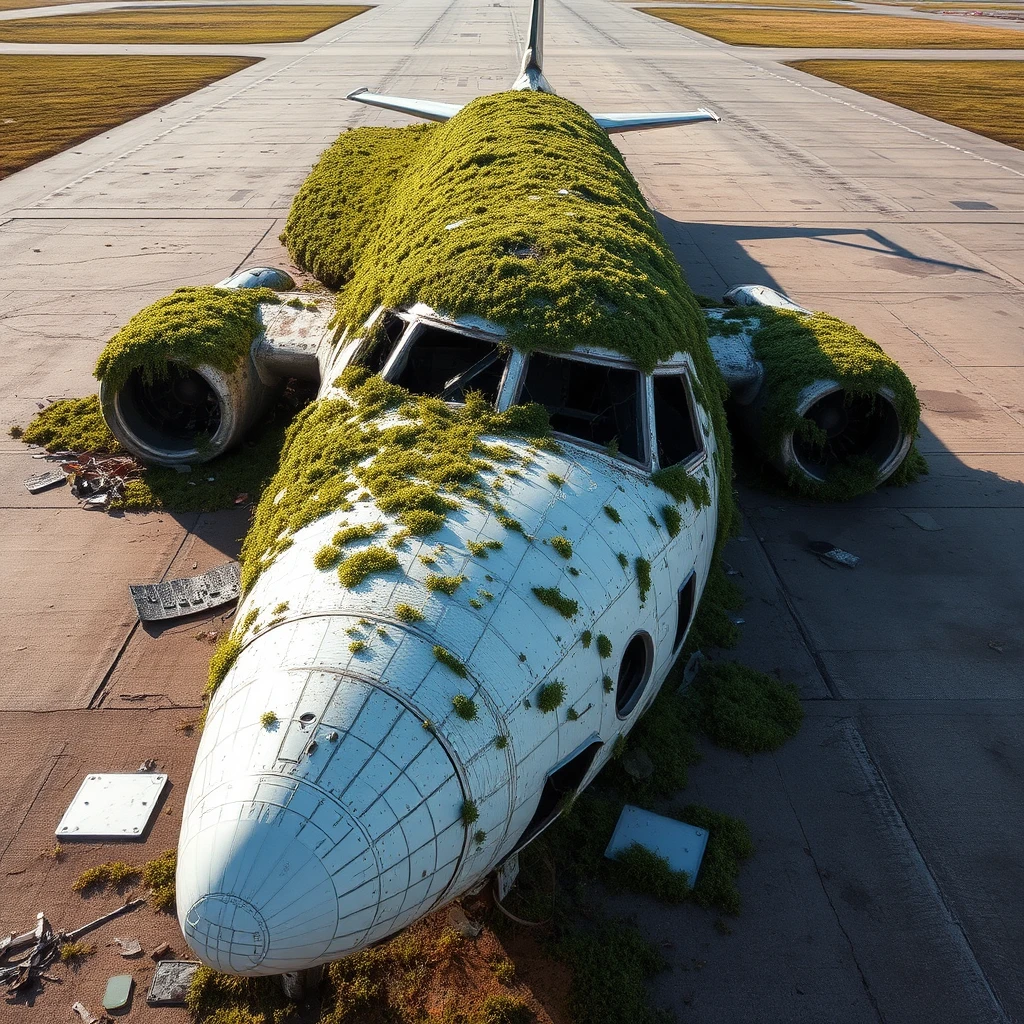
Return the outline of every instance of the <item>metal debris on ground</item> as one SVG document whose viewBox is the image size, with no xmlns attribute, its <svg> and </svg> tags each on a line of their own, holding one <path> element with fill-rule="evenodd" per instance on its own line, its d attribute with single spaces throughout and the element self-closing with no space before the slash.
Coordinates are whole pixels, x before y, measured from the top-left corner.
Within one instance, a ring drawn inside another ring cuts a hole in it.
<svg viewBox="0 0 1024 1024">
<path fill-rule="evenodd" d="M 25 479 L 24 483 L 27 490 L 31 493 L 39 493 L 53 487 L 64 483 L 67 477 L 62 470 L 52 470 L 45 473 L 33 475 Z"/>
<path fill-rule="evenodd" d="M 154 759 L 148 759 L 142 762 L 137 770 L 140 773 L 149 773 L 154 771 L 156 767 L 156 763 Z"/>
<path fill-rule="evenodd" d="M 54 832 L 57 837 L 113 839 L 141 838 L 155 810 L 168 779 L 165 773 L 98 773 L 87 775 Z"/>
<path fill-rule="evenodd" d="M 692 684 L 698 675 L 705 658 L 702 652 L 698 650 L 693 653 L 688 660 L 683 672 L 683 681 L 680 689 L 684 689 Z"/>
<path fill-rule="evenodd" d="M 119 947 L 120 955 L 125 958 L 129 958 L 137 956 L 142 953 L 142 947 L 141 943 L 138 939 L 130 938 L 121 938 L 115 937 L 112 942 Z"/>
<path fill-rule="evenodd" d="M 131 975 L 114 975 L 108 980 L 103 999 L 104 1010 L 115 1011 L 124 1009 L 130 1000 L 133 983 L 133 979 Z"/>
<path fill-rule="evenodd" d="M 18 935 L 10 935 L 0 946 L 0 960 L 4 960 L 11 952 L 29 946 L 33 947 L 28 953 L 8 964 L 0 964 L 0 985 L 6 985 L 9 994 L 15 994 L 32 989 L 38 980 L 55 980 L 45 973 L 46 968 L 58 957 L 61 945 L 73 941 L 123 913 L 145 904 L 145 899 L 138 898 L 70 932 L 59 932 L 55 933 L 42 912 L 37 915 L 36 927 L 31 931 Z"/>
<path fill-rule="evenodd" d="M 447 919 L 448 926 L 464 938 L 476 938 L 482 930 L 483 925 L 470 919 L 463 909 L 456 904 L 451 906 L 448 912 Z"/>
<path fill-rule="evenodd" d="M 200 964 L 190 961 L 164 960 L 158 964 L 148 991 L 146 1002 L 152 1006 L 183 1006 L 191 982 Z"/>
<path fill-rule="evenodd" d="M 240 568 L 237 560 L 197 576 L 187 577 L 155 584 L 130 585 L 129 590 L 141 621 L 157 621 L 177 618 L 216 608 L 238 599 L 240 591 Z"/>
<path fill-rule="evenodd" d="M 103 1019 L 93 1014 L 80 1002 L 74 1002 L 71 1008 L 72 1012 L 78 1015 L 85 1024 L 98 1024 Z"/>
<path fill-rule="evenodd" d="M 903 509 L 902 514 L 921 529 L 928 532 L 938 532 L 944 529 L 929 513 L 921 511 L 910 511 Z"/>
<path fill-rule="evenodd" d="M 132 457 L 123 455 L 106 457 L 82 454 L 62 463 L 62 469 L 70 482 L 72 494 L 83 502 L 84 507 L 106 510 L 113 500 L 123 497 L 126 481 L 141 476 L 143 466 Z"/>
<path fill-rule="evenodd" d="M 816 541 L 808 544 L 808 550 L 816 555 L 824 562 L 852 569 L 862 560 L 857 556 L 836 546 L 830 542 Z"/>
<path fill-rule="evenodd" d="M 173 950 L 168 942 L 163 942 L 150 951 L 149 955 L 154 961 L 159 961 L 165 957 L 173 956 Z"/>
<path fill-rule="evenodd" d="M 692 888 L 700 868 L 708 840 L 708 831 L 631 805 L 625 805 L 621 813 L 613 834 L 605 852 L 605 857 L 612 859 L 635 843 L 666 859 L 673 870 L 686 872 L 689 886 Z"/>
</svg>

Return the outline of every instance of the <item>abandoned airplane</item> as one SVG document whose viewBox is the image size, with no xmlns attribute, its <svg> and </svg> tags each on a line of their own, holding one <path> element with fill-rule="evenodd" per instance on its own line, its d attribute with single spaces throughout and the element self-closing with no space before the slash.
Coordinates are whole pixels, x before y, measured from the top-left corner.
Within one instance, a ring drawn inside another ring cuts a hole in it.
<svg viewBox="0 0 1024 1024">
<path fill-rule="evenodd" d="M 289 377 L 317 381 L 318 397 L 299 413 L 242 551 L 243 595 L 233 631 L 213 660 L 209 707 L 183 814 L 177 873 L 177 911 L 187 943 L 205 964 L 238 975 L 273 975 L 321 965 L 376 943 L 478 885 L 555 820 L 568 796 L 588 784 L 653 700 L 681 649 L 733 508 L 724 376 L 742 420 L 767 436 L 767 455 L 807 492 L 879 483 L 901 466 L 913 439 L 918 408 L 908 381 L 877 347 L 837 320 L 804 311 L 765 289 L 739 289 L 733 311 L 700 309 L 607 133 L 718 120 L 712 112 L 590 115 L 552 94 L 541 69 L 542 0 L 535 0 L 523 71 L 510 92 L 459 107 L 356 92 L 350 98 L 447 124 L 353 132 L 341 179 L 319 164 L 303 191 L 315 220 L 339 187 L 355 189 L 357 146 L 411 139 L 408 151 L 390 150 L 388 191 L 374 179 L 299 258 L 311 270 L 339 244 L 352 208 L 374 221 L 333 283 L 345 283 L 334 316 L 277 272 L 260 267 L 214 288 L 181 290 L 137 317 L 113 340 L 98 369 L 104 415 L 118 440 L 144 460 L 169 465 L 208 461 L 238 444 Z M 775 350 L 799 342 L 814 350 L 794 381 Z M 860 384 L 841 347 L 848 342 L 881 366 Z M 293 253 L 302 227 L 298 213 L 288 228 Z M 181 341 L 195 320 L 206 334 Z"/>
</svg>

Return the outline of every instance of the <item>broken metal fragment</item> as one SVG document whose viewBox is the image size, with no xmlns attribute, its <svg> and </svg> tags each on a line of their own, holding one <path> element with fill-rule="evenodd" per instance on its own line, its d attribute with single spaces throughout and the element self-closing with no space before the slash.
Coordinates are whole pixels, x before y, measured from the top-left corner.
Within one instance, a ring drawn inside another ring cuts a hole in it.
<svg viewBox="0 0 1024 1024">
<path fill-rule="evenodd" d="M 830 542 L 816 541 L 808 544 L 808 551 L 817 554 L 820 559 L 834 564 L 852 569 L 862 560 L 857 556 L 834 545 Z"/>
<path fill-rule="evenodd" d="M 141 621 L 157 621 L 177 618 L 216 608 L 236 600 L 240 590 L 240 570 L 238 562 L 234 561 L 202 574 L 154 584 L 129 585 L 129 590 Z"/>
<path fill-rule="evenodd" d="M 24 481 L 26 489 L 31 493 L 39 493 L 53 487 L 64 483 L 66 479 L 66 475 L 63 471 L 58 469 L 35 475 L 29 477 Z"/>
<path fill-rule="evenodd" d="M 185 998 L 192 980 L 200 965 L 198 962 L 171 960 L 162 960 L 157 966 L 146 999 L 147 1003 L 152 1006 L 179 1006 L 185 1004 Z"/>
</svg>

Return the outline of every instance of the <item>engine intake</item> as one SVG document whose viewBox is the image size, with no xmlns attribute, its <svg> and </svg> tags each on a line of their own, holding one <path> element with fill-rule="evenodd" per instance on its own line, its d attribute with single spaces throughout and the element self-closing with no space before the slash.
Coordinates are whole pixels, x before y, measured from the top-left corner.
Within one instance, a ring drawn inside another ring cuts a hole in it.
<svg viewBox="0 0 1024 1024">
<path fill-rule="evenodd" d="M 779 293 L 763 287 L 743 286 L 725 296 L 741 306 L 762 308 L 746 310 L 707 309 L 710 346 L 718 366 L 730 388 L 734 418 L 755 441 L 764 457 L 778 468 L 799 491 L 817 498 L 850 498 L 873 489 L 894 474 L 911 450 L 920 410 L 912 384 L 881 348 L 849 325 L 824 314 L 812 314 Z"/>
</svg>

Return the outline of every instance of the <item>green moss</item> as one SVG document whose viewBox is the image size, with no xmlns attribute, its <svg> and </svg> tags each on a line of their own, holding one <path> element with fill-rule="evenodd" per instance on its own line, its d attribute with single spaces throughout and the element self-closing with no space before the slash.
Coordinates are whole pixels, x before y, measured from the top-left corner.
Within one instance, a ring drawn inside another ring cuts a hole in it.
<svg viewBox="0 0 1024 1024">
<path fill-rule="evenodd" d="M 383 523 L 373 523 L 369 524 L 358 524 L 350 526 L 344 526 L 337 531 L 332 540 L 333 544 L 340 548 L 346 545 L 362 539 L 369 539 L 379 534 L 385 528 Z"/>
<path fill-rule="evenodd" d="M 581 641 L 584 648 L 588 650 L 591 645 L 593 637 L 591 630 L 585 630 L 581 635 Z"/>
<path fill-rule="evenodd" d="M 466 799 L 461 806 L 460 813 L 461 820 L 466 827 L 472 826 L 479 818 L 479 813 L 476 803 L 471 799 Z"/>
<path fill-rule="evenodd" d="M 261 714 L 259 720 L 261 725 L 265 728 L 269 728 L 277 724 L 279 720 L 275 712 L 268 710 Z"/>
<path fill-rule="evenodd" d="M 572 543 L 563 536 L 559 535 L 550 539 L 550 544 L 555 551 L 564 558 L 568 559 L 572 557 L 573 550 Z"/>
<path fill-rule="evenodd" d="M 298 266 L 309 271 L 330 288 L 339 288 L 348 281 L 360 254 L 376 230 L 391 195 L 419 147 L 432 131 L 431 126 L 416 125 L 405 128 L 361 128 L 343 133 L 321 156 L 295 197 L 285 226 L 284 237 L 290 254 Z"/>
<path fill-rule="evenodd" d="M 567 351 L 581 344 L 624 351 L 643 371 L 679 350 L 706 352 L 704 319 L 617 148 L 587 113 L 565 99 L 542 93 L 508 92 L 476 99 L 445 124 L 426 130 L 400 182 L 391 189 L 379 223 L 355 260 L 353 277 L 339 308 L 338 323 L 355 327 L 379 304 L 394 307 L 416 299 L 454 316 L 471 312 L 506 327 L 511 345 L 526 350 L 542 344 L 548 350 Z M 341 167 L 329 186 L 344 191 Z M 386 161 L 392 152 L 382 142 L 378 161 Z M 357 178 L 356 192 L 362 194 L 366 173 Z"/>
<path fill-rule="evenodd" d="M 606 659 L 610 657 L 612 653 L 612 645 L 610 639 L 604 634 L 599 634 L 596 639 L 597 650 L 601 658 Z"/>
<path fill-rule="evenodd" d="M 620 513 L 612 505 L 605 505 L 603 508 L 604 513 L 616 524 L 620 524 L 622 521 Z"/>
<path fill-rule="evenodd" d="M 515 519 L 503 513 L 498 513 L 496 516 L 497 521 L 506 529 L 513 532 L 523 533 L 522 525 Z"/>
<path fill-rule="evenodd" d="M 603 686 L 605 693 L 611 693 L 614 687 L 614 682 L 609 675 L 605 674 L 602 679 Z"/>
<path fill-rule="evenodd" d="M 362 653 L 366 650 L 367 646 L 366 642 L 360 638 L 352 641 L 349 645 L 349 651 L 354 655 L 358 655 Z"/>
<path fill-rule="evenodd" d="M 611 880 L 617 885 L 635 892 L 647 894 L 663 902 L 673 904 L 685 901 L 690 896 L 689 875 L 684 871 L 675 870 L 670 867 L 668 859 L 657 854 L 638 843 L 634 842 L 616 854 L 610 874 Z"/>
<path fill-rule="evenodd" d="M 569 566 L 567 570 L 571 576 L 576 577 L 580 575 L 580 570 L 573 566 Z"/>
<path fill-rule="evenodd" d="M 472 721 L 476 719 L 478 714 L 478 710 L 475 701 L 461 694 L 454 696 L 452 702 L 453 708 L 457 716 L 467 721 Z M 466 671 L 463 667 L 463 675 Z"/>
<path fill-rule="evenodd" d="M 495 739 L 494 743 L 496 748 L 500 750 L 505 749 L 508 745 L 508 737 L 504 735 L 498 735 Z"/>
<path fill-rule="evenodd" d="M 270 289 L 220 289 L 206 286 L 180 288 L 137 313 L 106 345 L 96 365 L 95 376 L 116 390 L 122 388 L 132 373 L 138 370 L 147 382 L 167 378 L 169 360 L 191 368 L 208 364 L 229 374 L 238 367 L 262 329 L 257 310 L 259 303 L 277 304 L 281 299 Z"/>
<path fill-rule="evenodd" d="M 461 678 L 466 678 L 467 674 L 467 670 L 464 664 L 454 655 L 445 648 L 439 645 L 433 645 L 433 651 L 434 657 Z"/>
<path fill-rule="evenodd" d="M 850 324 L 822 312 L 809 317 L 777 310 L 757 310 L 760 326 L 752 335 L 753 350 L 765 366 L 765 400 L 759 445 L 763 455 L 769 462 L 778 451 L 784 436 L 794 429 L 813 440 L 819 432 L 812 422 L 794 413 L 800 391 L 817 380 L 835 380 L 851 398 L 873 398 L 881 388 L 889 388 L 894 394 L 894 404 L 901 428 L 913 438 L 917 430 L 921 409 L 913 386 L 899 366 L 875 343 Z M 802 475 L 795 475 L 788 481 L 804 495 L 825 500 L 844 500 L 875 488 L 878 469 L 869 459 L 857 463 L 853 460 L 839 461 L 822 482 L 811 481 Z"/>
<path fill-rule="evenodd" d="M 533 587 L 532 592 L 542 604 L 552 608 L 565 618 L 570 619 L 578 613 L 578 602 L 563 595 L 558 587 Z"/>
<path fill-rule="evenodd" d="M 648 521 L 652 527 L 656 529 L 660 529 L 660 525 L 652 514 L 648 514 Z"/>
<path fill-rule="evenodd" d="M 114 861 L 98 865 L 81 873 L 72 885 L 74 891 L 85 894 L 89 894 L 101 891 L 108 887 L 116 889 L 122 889 L 127 885 L 135 883 L 141 875 L 140 869 L 121 861 Z"/>
<path fill-rule="evenodd" d="M 781 683 L 772 677 L 734 662 L 718 661 L 704 664 L 698 677 L 689 689 L 689 699 L 693 704 L 697 721 L 705 733 L 717 744 L 748 754 L 776 749 L 799 730 L 804 715 L 795 686 Z"/>
<path fill-rule="evenodd" d="M 483 541 L 485 542 L 467 541 L 467 547 L 471 554 L 482 559 L 487 559 L 489 550 L 500 550 L 503 546 L 502 542 L 494 540 Z"/>
<path fill-rule="evenodd" d="M 753 854 L 753 845 L 749 829 L 742 821 L 699 805 L 686 805 L 678 816 L 681 820 L 708 831 L 708 842 L 694 888 L 693 897 L 698 904 L 718 909 L 726 913 L 739 914 L 742 899 L 736 884 L 740 862 Z"/>
<path fill-rule="evenodd" d="M 673 496 L 677 502 L 690 501 L 697 510 L 709 506 L 711 502 L 710 490 L 705 479 L 690 474 L 680 464 L 654 471 L 650 476 L 653 483 Z"/>
<path fill-rule="evenodd" d="M 486 841 L 487 835 L 486 831 L 482 830 L 477 830 L 473 836 L 474 842 L 480 845 Z"/>
<path fill-rule="evenodd" d="M 242 646 L 242 636 L 233 632 L 222 637 L 211 659 L 208 672 L 208 678 L 205 690 L 206 697 L 211 697 L 223 680 L 241 652 Z"/>
<path fill-rule="evenodd" d="M 289 1005 L 277 977 L 249 978 L 219 973 L 204 965 L 196 970 L 186 996 L 186 1006 L 191 1020 L 197 1024 L 275 1024 L 286 1019 L 283 1015 Z"/>
<path fill-rule="evenodd" d="M 406 603 L 400 603 L 395 606 L 394 611 L 395 616 L 401 621 L 408 623 L 420 622 L 424 620 L 424 616 L 422 612 Z"/>
<path fill-rule="evenodd" d="M 149 903 L 156 911 L 169 911 L 173 909 L 175 902 L 176 850 L 167 850 L 159 857 L 149 861 L 142 868 L 142 882 L 150 891 Z"/>
<path fill-rule="evenodd" d="M 109 430 L 101 414 L 98 396 L 93 395 L 86 398 L 58 400 L 39 412 L 18 436 L 25 442 L 42 446 L 50 451 L 65 450 L 81 453 L 115 454 L 121 452 L 121 447 Z"/>
<path fill-rule="evenodd" d="M 541 686 L 537 694 L 536 701 L 537 707 L 545 714 L 554 711 L 564 702 L 566 690 L 565 685 L 557 680 Z"/>
<path fill-rule="evenodd" d="M 399 560 L 393 552 L 377 544 L 354 553 L 345 558 L 338 567 L 338 576 L 341 584 L 347 588 L 355 587 L 370 575 L 379 574 L 398 568 Z"/>
<path fill-rule="evenodd" d="M 651 586 L 651 564 L 646 558 L 638 557 L 635 561 L 635 569 L 637 576 L 638 585 L 640 592 L 641 604 L 645 603 L 647 595 Z"/>
<path fill-rule="evenodd" d="M 571 971 L 570 1010 L 574 1024 L 665 1024 L 664 1014 L 654 1010 L 648 1005 L 648 985 L 651 978 L 667 966 L 661 954 L 633 927 L 604 922 L 585 931 L 572 931 L 562 936 L 554 947 L 556 954 L 567 963 Z"/>
<path fill-rule="evenodd" d="M 561 488 L 565 482 L 564 478 L 550 471 L 547 475 L 547 480 L 557 488 Z"/>
<path fill-rule="evenodd" d="M 680 533 L 682 521 L 681 515 L 677 507 L 670 505 L 665 505 L 661 507 L 661 513 L 665 524 L 670 536 L 674 538 Z"/>
<path fill-rule="evenodd" d="M 427 509 L 415 508 L 404 510 L 398 514 L 399 521 L 405 525 L 408 535 L 421 537 L 428 536 L 440 530 L 445 522 L 445 515 Z"/>
<path fill-rule="evenodd" d="M 616 556 L 619 563 L 623 568 L 627 568 L 629 563 L 628 557 L 625 553 L 620 551 Z"/>
<path fill-rule="evenodd" d="M 336 546 L 332 544 L 323 546 L 314 554 L 314 566 L 319 570 L 327 570 L 333 568 L 337 563 L 341 555 L 340 549 Z"/>
<path fill-rule="evenodd" d="M 290 604 L 288 601 L 283 601 L 276 604 L 272 610 L 272 615 L 280 615 L 289 610 Z"/>
<path fill-rule="evenodd" d="M 566 713 L 566 717 L 567 721 L 577 721 L 581 715 L 577 712 L 574 708 L 570 707 Z"/>
<path fill-rule="evenodd" d="M 530 1024 L 536 1019 L 533 1011 L 521 999 L 500 993 L 485 996 L 479 1007 L 470 1016 L 466 1024 Z"/>
<path fill-rule="evenodd" d="M 470 606 L 476 610 L 479 610 L 483 608 L 483 602 L 475 598 L 471 598 L 468 603 Z"/>
<path fill-rule="evenodd" d="M 516 973 L 516 967 L 513 961 L 506 958 L 502 958 L 491 963 L 491 968 L 496 978 L 502 985 L 510 985 L 515 981 Z"/>
<path fill-rule="evenodd" d="M 464 575 L 450 576 L 433 574 L 429 574 L 426 578 L 425 584 L 428 590 L 432 592 L 438 591 L 446 594 L 451 597 L 462 584 L 469 578 Z"/>
</svg>

